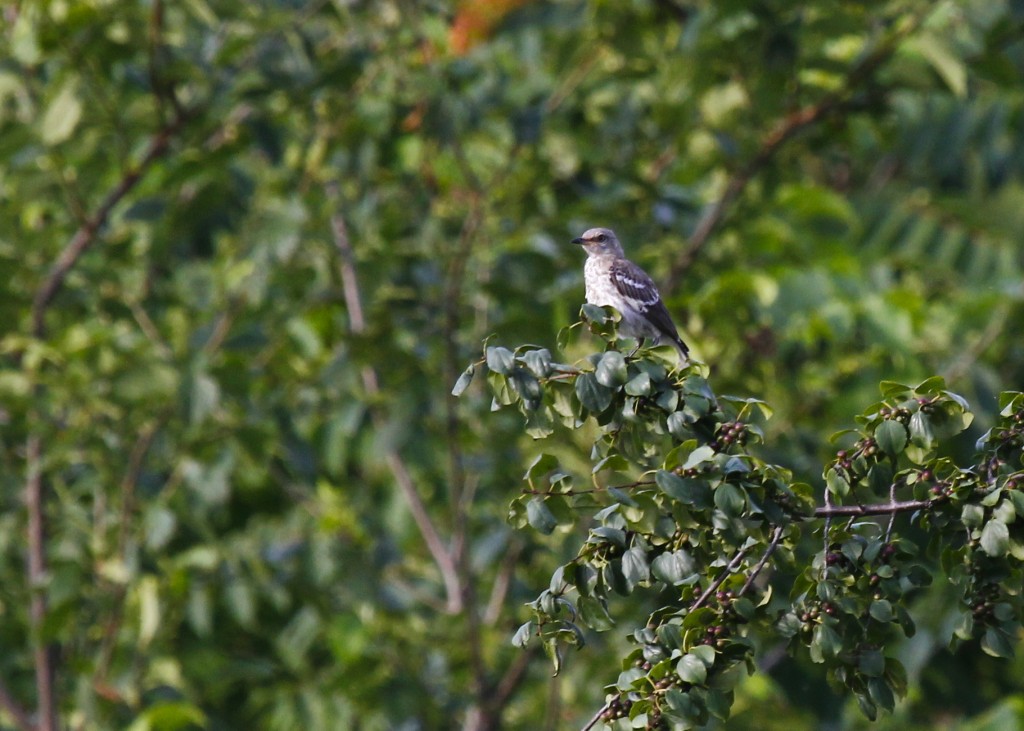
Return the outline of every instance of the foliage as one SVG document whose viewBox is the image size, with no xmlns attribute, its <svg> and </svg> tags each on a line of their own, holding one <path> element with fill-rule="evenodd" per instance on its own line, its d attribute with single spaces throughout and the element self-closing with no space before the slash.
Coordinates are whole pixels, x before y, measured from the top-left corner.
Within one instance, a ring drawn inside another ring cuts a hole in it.
<svg viewBox="0 0 1024 731">
<path fill-rule="evenodd" d="M 875 398 L 879 380 L 918 383 L 934 372 L 979 407 L 977 422 L 938 454 L 952 465 L 974 465 L 968 442 L 993 427 L 998 391 L 1022 388 L 1020 239 L 1024 186 L 1021 8 L 1011 0 L 888 0 L 881 2 L 481 0 L 185 0 L 28 0 L 0 5 L 0 434 L 0 727 L 34 728 L 578 728 L 602 703 L 605 668 L 630 652 L 621 632 L 600 633 L 553 678 L 536 641 L 523 653 L 507 641 L 534 610 L 524 606 L 576 552 L 591 526 L 556 499 L 517 501 L 515 521 L 555 527 L 546 538 L 508 525 L 507 507 L 524 467 L 541 454 L 532 437 L 551 433 L 530 479 L 546 492 L 549 469 L 584 476 L 595 433 L 562 425 L 577 398 L 572 371 L 550 383 L 544 349 L 587 369 L 581 390 L 590 407 L 663 389 L 665 400 L 708 409 L 672 425 L 720 430 L 688 438 L 764 440 L 744 469 L 775 470 L 767 486 L 722 491 L 724 509 L 745 511 L 774 484 L 793 491 L 782 543 L 818 524 L 798 520 L 826 490 L 820 467 L 837 459 L 825 439 Z M 692 393 L 657 359 L 587 361 L 579 341 L 556 344 L 581 300 L 579 251 L 561 244 L 591 225 L 610 225 L 653 276 L 707 370 L 687 372 Z M 878 725 L 931 729 L 951 718 L 980 726 L 1020 717 L 1021 672 L 995 671 L 973 641 L 947 651 L 950 624 L 962 616 L 950 587 L 936 580 L 909 596 L 918 634 L 891 649 L 907 671 L 908 699 Z M 864 723 L 824 686 L 808 653 L 782 658 L 768 645 L 754 652 L 765 670 L 736 686 L 730 727 L 857 727 Z M 510 389 L 500 399 L 568 398 L 532 412 L 528 427 L 466 377 L 459 402 L 448 392 L 486 337 L 492 343 L 537 343 L 517 354 L 492 351 L 489 379 Z M 639 559 L 629 564 L 634 593 L 610 607 L 619 626 L 640 626 L 656 607 Z M 642 471 L 662 464 L 679 438 L 668 430 L 652 446 L 624 441 L 616 448 Z M 855 458 L 831 477 L 838 508 L 875 489 Z M 1004 544 L 993 505 L 966 517 L 991 549 Z M 884 426 L 896 476 L 923 446 Z M 779 516 L 764 514 L 744 563 L 757 560 Z M 727 401 L 722 393 L 749 394 L 772 404 L 774 417 L 762 422 L 760 401 Z M 593 596 L 576 610 L 600 625 L 604 609 Z M 817 535 L 795 553 L 796 563 L 824 550 Z M 653 485 L 624 489 L 621 516 L 639 510 L 627 503 Z M 671 491 L 698 489 L 660 467 Z M 829 533 L 841 547 L 853 539 L 836 518 Z M 842 642 L 856 625 L 842 614 L 835 623 Z M 754 615 L 777 611 L 789 586 Z M 711 594 L 699 616 L 725 609 Z M 893 555 L 898 567 L 935 560 Z M 743 596 L 762 593 L 768 568 Z M 726 413 L 744 432 L 720 431 Z"/>
<path fill-rule="evenodd" d="M 655 609 L 643 623 L 615 629 L 630 635 L 635 646 L 622 658 L 622 670 L 598 719 L 608 728 L 692 728 L 729 716 L 740 668 L 755 673 L 757 638 L 788 637 L 790 649 L 825 667 L 830 682 L 853 693 L 864 715 L 874 721 L 880 708 L 891 712 L 907 690 L 907 671 L 890 649 L 917 631 L 909 606 L 934 580 L 955 586 L 960 616 L 951 641 L 979 640 L 985 654 L 1009 658 L 1021 626 L 1024 574 L 1024 469 L 1024 393 L 1002 394 L 1000 420 L 979 442 L 972 464 L 958 464 L 942 450 L 974 420 L 966 402 L 935 376 L 914 387 L 884 381 L 881 400 L 857 417 L 859 427 L 837 437 L 848 444 L 824 469 L 825 499 L 819 507 L 809 485 L 794 481 L 791 471 L 756 456 L 763 432 L 758 423 L 771 412 L 762 401 L 715 396 L 699 365 L 673 369 L 666 348 L 632 357 L 617 350 L 614 309 L 584 305 L 585 323 L 606 341 L 606 348 L 573 366 L 555 363 L 547 349 L 488 347 L 484 361 L 497 407 L 514 407 L 524 415 L 527 432 L 538 439 L 594 425 L 589 480 L 562 467 L 552 454 L 542 454 L 530 465 L 523 494 L 511 504 L 510 522 L 545 533 L 587 527 L 573 559 L 554 570 L 549 586 L 530 604 L 534 616 L 516 631 L 513 643 L 524 648 L 536 636 L 560 670 L 565 646 L 583 646 L 586 628 L 604 632 L 615 626 L 613 597 L 642 594 Z M 824 536 L 817 550 L 808 547 L 811 534 Z"/>
</svg>

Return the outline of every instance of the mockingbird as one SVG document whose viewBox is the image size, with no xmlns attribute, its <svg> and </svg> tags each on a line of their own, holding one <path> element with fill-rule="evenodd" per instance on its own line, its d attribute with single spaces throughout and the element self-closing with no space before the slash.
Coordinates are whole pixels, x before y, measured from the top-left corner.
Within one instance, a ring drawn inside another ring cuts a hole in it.
<svg viewBox="0 0 1024 731">
<path fill-rule="evenodd" d="M 572 242 L 583 246 L 588 256 L 584 269 L 586 299 L 588 303 L 600 306 L 613 306 L 622 316 L 619 326 L 620 334 L 638 339 L 640 347 L 648 336 L 658 343 L 667 342 L 675 346 L 683 363 L 687 362 L 689 349 L 681 339 L 653 281 L 640 267 L 625 258 L 622 247 L 614 232 L 606 228 L 591 228 Z"/>
</svg>

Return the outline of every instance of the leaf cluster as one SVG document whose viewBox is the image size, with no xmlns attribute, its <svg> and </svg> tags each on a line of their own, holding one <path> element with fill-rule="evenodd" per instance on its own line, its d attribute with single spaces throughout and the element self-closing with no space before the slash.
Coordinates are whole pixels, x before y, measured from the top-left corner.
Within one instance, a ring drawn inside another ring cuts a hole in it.
<svg viewBox="0 0 1024 731">
<path fill-rule="evenodd" d="M 833 437 L 846 444 L 824 468 L 822 493 L 759 455 L 763 439 L 760 423 L 772 414 L 759 400 L 716 396 L 699 363 L 678 367 L 660 347 L 623 355 L 614 328 L 614 312 L 586 306 L 573 330 L 586 328 L 606 347 L 572 365 L 554 364 L 547 349 L 487 347 L 485 360 L 495 409 L 515 408 L 524 416 L 528 434 L 542 440 L 584 429 L 591 434 L 590 475 L 575 475 L 551 454 L 537 456 L 524 476 L 526 486 L 510 506 L 509 519 L 515 527 L 580 534 L 576 556 L 555 571 L 548 587 L 529 605 L 532 617 L 517 630 L 512 643 L 520 647 L 539 640 L 559 671 L 567 647 L 583 647 L 588 631 L 626 631 L 634 647 L 622 657 L 622 671 L 596 719 L 609 728 L 690 728 L 729 716 L 734 687 L 743 670 L 755 673 L 757 649 L 774 637 L 827 670 L 830 681 L 855 695 L 864 715 L 873 719 L 907 692 L 907 675 L 891 648 L 916 632 L 913 601 L 934 582 L 950 583 L 960 596 L 961 620 L 950 638 L 955 642 L 979 640 L 986 653 L 1007 658 L 1021 622 L 1024 557 L 1022 445 L 1024 438 L 1024 396 L 1004 393 L 1000 422 L 978 442 L 973 462 L 957 465 L 944 450 L 974 419 L 966 401 L 935 376 L 915 386 L 883 382 L 882 399 L 857 416 L 858 427 Z M 656 606 L 641 626 L 618 628 L 616 605 L 625 602 Z M 547 429 L 535 430 L 537 412 L 546 413 Z"/>
</svg>

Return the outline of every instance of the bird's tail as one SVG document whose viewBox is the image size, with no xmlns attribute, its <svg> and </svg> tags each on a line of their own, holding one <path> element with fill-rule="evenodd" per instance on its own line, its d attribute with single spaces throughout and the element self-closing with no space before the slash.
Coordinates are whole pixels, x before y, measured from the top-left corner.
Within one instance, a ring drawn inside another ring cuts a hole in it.
<svg viewBox="0 0 1024 731">
<path fill-rule="evenodd" d="M 673 345 L 675 346 L 680 356 L 681 365 L 686 365 L 689 361 L 689 348 L 677 334 L 672 340 Z"/>
</svg>

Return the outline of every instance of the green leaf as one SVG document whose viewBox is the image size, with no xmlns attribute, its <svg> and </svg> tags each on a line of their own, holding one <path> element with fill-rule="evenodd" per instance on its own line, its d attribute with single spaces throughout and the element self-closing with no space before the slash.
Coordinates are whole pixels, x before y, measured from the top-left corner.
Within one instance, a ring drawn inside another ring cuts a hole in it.
<svg viewBox="0 0 1024 731">
<path fill-rule="evenodd" d="M 240 579 L 235 579 L 229 582 L 225 594 L 227 604 L 232 616 L 239 625 L 247 629 L 254 629 L 256 625 L 256 598 L 252 587 L 246 582 Z"/>
<path fill-rule="evenodd" d="M 966 528 L 976 528 L 981 526 L 984 521 L 984 510 L 981 506 L 973 504 L 966 504 L 961 511 L 961 520 Z"/>
<path fill-rule="evenodd" d="M 631 591 L 639 584 L 649 581 L 650 575 L 650 570 L 645 551 L 636 546 L 634 546 L 624 553 L 622 557 L 622 572 L 627 584 L 629 590 Z"/>
<path fill-rule="evenodd" d="M 856 698 L 861 712 L 872 722 L 877 719 L 877 707 L 866 694 L 861 693 L 857 693 Z"/>
<path fill-rule="evenodd" d="M 550 352 L 546 349 L 539 349 L 526 351 L 521 357 L 521 359 L 532 374 L 537 378 L 546 378 L 552 373 L 552 357 Z"/>
<path fill-rule="evenodd" d="M 1009 530 L 1007 524 L 995 519 L 991 519 L 985 525 L 982 531 L 980 539 L 980 544 L 983 551 L 990 556 L 995 557 L 1001 557 L 1006 555 L 1009 549 Z"/>
<path fill-rule="evenodd" d="M 704 445 L 693 450 L 687 458 L 686 462 L 682 466 L 682 470 L 695 468 L 714 458 L 715 454 L 714 449 L 708 445 Z"/>
<path fill-rule="evenodd" d="M 888 600 L 882 599 L 872 601 L 869 607 L 869 613 L 871 617 L 880 622 L 887 623 L 893 621 L 894 615 L 891 603 Z"/>
<path fill-rule="evenodd" d="M 207 727 L 207 718 L 202 710 L 191 704 L 183 701 L 157 701 L 140 713 L 127 728 L 127 731 L 174 731 Z"/>
<path fill-rule="evenodd" d="M 218 382 L 207 374 L 197 370 L 192 375 L 189 397 L 189 418 L 192 425 L 200 425 L 210 417 L 218 408 L 220 401 L 220 388 Z"/>
<path fill-rule="evenodd" d="M 82 111 L 82 105 L 77 92 L 76 84 L 70 81 L 65 83 L 55 97 L 50 101 L 43 115 L 40 125 L 40 135 L 44 144 L 51 146 L 58 144 L 70 138 L 80 120 Z"/>
<path fill-rule="evenodd" d="M 923 448 L 930 449 L 934 443 L 934 434 L 930 418 L 923 411 L 916 411 L 911 417 L 909 427 L 910 436 L 914 444 Z"/>
<path fill-rule="evenodd" d="M 845 497 L 849 492 L 850 486 L 844 474 L 842 474 L 834 468 L 830 468 L 826 474 L 826 484 L 828 491 L 839 497 Z"/>
<path fill-rule="evenodd" d="M 620 691 L 627 692 L 633 689 L 635 681 L 645 677 L 646 673 L 642 669 L 634 667 L 621 672 L 617 679 L 616 686 Z"/>
<path fill-rule="evenodd" d="M 887 420 L 879 424 L 875 431 L 874 435 L 879 447 L 890 457 L 895 457 L 904 450 L 908 440 L 908 436 L 906 428 L 899 422 L 895 420 Z"/>
<path fill-rule="evenodd" d="M 1014 649 L 1013 644 L 1006 634 L 997 627 L 989 627 L 985 633 L 981 640 L 981 648 L 987 654 L 994 657 L 1007 658 L 1012 658 L 1014 654 Z"/>
<path fill-rule="evenodd" d="M 679 585 L 696 575 L 696 563 L 692 556 L 684 549 L 667 552 L 658 555 L 651 563 L 651 571 L 655 578 L 669 585 Z"/>
<path fill-rule="evenodd" d="M 858 660 L 858 669 L 865 675 L 872 677 L 882 677 L 885 667 L 885 659 L 881 652 L 875 649 L 866 649 L 861 651 Z"/>
<path fill-rule="evenodd" d="M 515 361 L 514 354 L 506 348 L 498 346 L 491 346 L 486 349 L 486 359 L 487 367 L 492 371 L 504 375 L 508 375 L 512 373 L 515 367 Z"/>
<path fill-rule="evenodd" d="M 154 637 L 160 625 L 161 617 L 161 609 L 157 579 L 153 576 L 144 576 L 138 584 L 139 620 L 139 633 L 138 640 L 141 648 L 147 647 Z"/>
<path fill-rule="evenodd" d="M 869 695 L 874 704 L 890 712 L 894 709 L 895 699 L 889 684 L 881 677 L 871 677 L 867 682 Z"/>
<path fill-rule="evenodd" d="M 599 414 L 609 407 L 612 400 L 612 392 L 607 388 L 599 383 L 593 373 L 584 373 L 577 377 L 575 385 L 575 391 L 582 405 L 594 414 Z"/>
<path fill-rule="evenodd" d="M 737 517 L 742 514 L 746 505 L 746 495 L 742 489 L 730 483 L 721 483 L 714 491 L 714 502 L 717 508 L 730 517 Z"/>
<path fill-rule="evenodd" d="M 452 395 L 456 397 L 460 396 L 468 387 L 472 381 L 476 368 L 476 364 L 472 364 L 465 369 L 457 380 L 451 392 Z"/>
<path fill-rule="evenodd" d="M 536 626 L 535 622 L 531 620 L 526 622 L 520 626 L 514 634 L 511 640 L 512 645 L 519 648 L 525 648 L 536 631 Z"/>
<path fill-rule="evenodd" d="M 917 50 L 929 63 L 946 84 L 954 95 L 961 98 L 967 95 L 968 70 L 956 50 L 942 37 L 934 33 L 922 33 L 908 39 L 907 44 Z"/>
<path fill-rule="evenodd" d="M 581 308 L 581 313 L 587 321 L 597 324 L 603 324 L 608 321 L 609 317 L 603 307 L 588 303 L 584 303 Z"/>
<path fill-rule="evenodd" d="M 626 382 L 627 378 L 627 367 L 624 356 L 617 351 L 609 351 L 604 353 L 597 365 L 595 375 L 597 382 L 606 387 L 614 389 Z"/>
<path fill-rule="evenodd" d="M 175 514 L 170 510 L 159 505 L 154 505 L 146 511 L 143 523 L 144 527 L 145 545 L 149 551 L 158 551 L 166 546 L 175 533 L 177 522 Z"/>
<path fill-rule="evenodd" d="M 827 659 L 836 657 L 842 647 L 842 642 L 841 638 L 836 631 L 829 626 L 824 624 L 819 624 L 814 628 L 812 641 L 810 646 L 811 660 L 817 663 L 820 663 Z"/>
<path fill-rule="evenodd" d="M 551 534 L 557 525 L 557 521 L 554 515 L 546 504 L 544 499 L 538 496 L 530 500 L 527 504 L 527 518 L 529 523 L 533 528 L 546 535 Z"/>
<path fill-rule="evenodd" d="M 588 626 L 598 632 L 607 631 L 613 628 L 615 623 L 609 614 L 606 607 L 603 602 L 594 597 L 588 596 L 581 596 L 577 602 L 577 609 L 579 613 L 580 620 Z"/>
<path fill-rule="evenodd" d="M 640 397 L 650 395 L 652 387 L 652 382 L 650 376 L 647 372 L 641 372 L 628 381 L 625 386 L 625 390 L 628 395 Z"/>
<path fill-rule="evenodd" d="M 711 503 L 711 491 L 707 484 L 703 481 L 691 478 L 682 478 L 673 472 L 662 470 L 658 470 L 655 475 L 656 484 L 668 496 L 684 504 L 700 507 L 709 507 Z"/>
<path fill-rule="evenodd" d="M 676 672 L 684 682 L 700 685 L 706 682 L 707 676 L 707 668 L 704 662 L 697 656 L 693 654 L 687 654 L 682 657 L 676 665 Z"/>
</svg>

